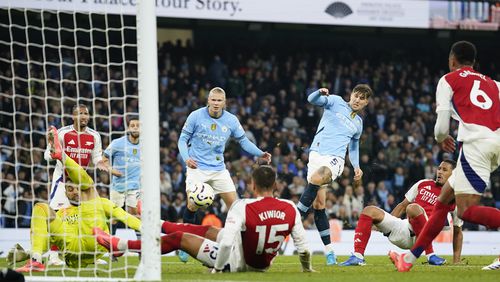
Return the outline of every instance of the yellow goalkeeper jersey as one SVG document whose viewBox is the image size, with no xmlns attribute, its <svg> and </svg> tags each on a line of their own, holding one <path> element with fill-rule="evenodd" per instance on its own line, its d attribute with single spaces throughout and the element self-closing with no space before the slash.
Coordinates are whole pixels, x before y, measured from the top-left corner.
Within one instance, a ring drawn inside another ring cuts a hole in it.
<svg viewBox="0 0 500 282">
<path fill-rule="evenodd" d="M 65 256 L 66 263 L 72 267 L 84 267 L 90 263 L 94 263 L 96 259 L 101 257 L 108 251 L 96 242 L 95 238 L 92 234 L 92 228 L 98 227 L 109 233 L 108 224 L 108 218 L 112 217 L 125 223 L 127 226 L 136 230 L 140 230 L 140 220 L 135 217 L 128 214 L 122 209 L 117 207 L 108 199 L 98 197 L 89 201 L 82 201 L 79 206 L 72 206 L 68 208 L 57 211 L 56 219 L 50 223 L 50 231 L 52 243 L 59 247 Z"/>
</svg>

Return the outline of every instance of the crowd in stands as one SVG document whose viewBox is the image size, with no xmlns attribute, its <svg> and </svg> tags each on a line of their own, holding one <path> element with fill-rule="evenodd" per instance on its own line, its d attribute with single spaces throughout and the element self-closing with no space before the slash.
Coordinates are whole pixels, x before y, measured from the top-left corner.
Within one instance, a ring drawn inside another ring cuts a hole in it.
<svg viewBox="0 0 500 282">
<path fill-rule="evenodd" d="M 354 56 L 347 50 L 337 53 L 294 52 L 278 53 L 250 52 L 215 54 L 204 53 L 201 47 L 195 49 L 188 41 L 185 45 L 168 43 L 159 44 L 158 57 L 159 65 L 161 193 L 162 220 L 181 221 L 185 203 L 185 167 L 178 153 L 177 141 L 184 122 L 190 112 L 205 105 L 208 92 L 212 87 L 221 86 L 227 93 L 227 111 L 237 115 L 249 139 L 262 149 L 272 153 L 272 164 L 278 175 L 276 195 L 297 202 L 306 185 L 306 179 L 309 147 L 321 116 L 321 108 L 307 103 L 307 95 L 323 86 L 348 101 L 352 87 L 359 83 L 368 83 L 375 93 L 363 114 L 364 129 L 360 144 L 360 164 L 364 174 L 362 184 L 356 187 L 352 183 L 353 171 L 348 160 L 342 175 L 332 184 L 327 196 L 326 211 L 330 218 L 339 219 L 346 229 L 353 229 L 364 206 L 376 205 L 389 212 L 403 199 L 406 191 L 419 179 L 434 178 L 438 164 L 444 159 L 457 157 L 442 152 L 432 136 L 436 116 L 434 92 L 438 79 L 448 70 L 428 66 L 421 61 L 396 59 L 372 60 Z M 2 224 L 6 227 L 28 227 L 33 201 L 47 201 L 51 171 L 43 157 L 47 125 L 61 126 L 70 123 L 71 106 L 77 101 L 88 105 L 93 117 L 90 126 L 101 132 L 104 149 L 112 139 L 124 135 L 124 114 L 138 111 L 136 79 L 137 73 L 133 65 L 128 65 L 119 70 L 89 72 L 84 69 L 69 68 L 63 72 L 50 72 L 39 66 L 16 64 L 16 76 L 37 77 L 43 82 L 13 79 L 10 65 L 2 64 L 0 68 L 0 120 L 2 128 L 0 135 L 0 165 L 2 173 Z M 230 140 L 225 153 L 226 165 L 231 174 L 240 197 L 250 197 L 250 172 L 257 163 L 234 142 Z M 500 174 L 497 170 L 483 199 L 485 205 L 500 206 Z M 43 83 L 44 78 L 77 80 L 83 73 L 91 78 L 126 80 L 122 83 Z M 94 171 L 101 196 L 108 197 L 109 175 Z M 223 221 L 227 207 L 217 200 L 209 210 Z M 305 222 L 306 228 L 314 228 L 314 220 L 308 218 Z M 457 124 L 452 123 L 452 135 L 456 136 Z M 0 57 L 8 56 L 7 51 L 0 49 Z M 73 60 L 69 53 L 67 61 Z M 65 98 L 61 99 L 62 88 Z"/>
</svg>

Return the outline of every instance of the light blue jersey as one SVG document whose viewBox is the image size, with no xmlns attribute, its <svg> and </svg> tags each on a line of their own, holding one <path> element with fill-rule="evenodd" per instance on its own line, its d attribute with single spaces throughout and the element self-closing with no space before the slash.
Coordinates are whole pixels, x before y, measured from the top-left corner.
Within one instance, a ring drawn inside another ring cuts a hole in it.
<svg viewBox="0 0 500 282">
<path fill-rule="evenodd" d="M 184 161 L 190 158 L 196 161 L 199 169 L 204 170 L 219 171 L 225 169 L 224 156 L 224 152 L 226 144 L 230 137 L 236 138 L 244 150 L 255 156 L 262 156 L 263 152 L 248 140 L 242 127 L 236 116 L 224 110 L 222 114 L 219 118 L 214 118 L 209 115 L 207 106 L 192 112 L 188 117 L 182 130 L 178 145 L 180 153 Z"/>
<path fill-rule="evenodd" d="M 321 155 L 332 155 L 344 158 L 349 145 L 350 159 L 351 163 L 355 168 L 359 168 L 359 139 L 362 133 L 363 127 L 363 123 L 361 117 L 353 113 L 352 108 L 338 95 L 321 96 L 318 90 L 309 95 L 308 100 L 311 104 L 324 107 L 324 111 L 310 149 L 317 152 Z"/>
<path fill-rule="evenodd" d="M 118 192 L 124 192 L 128 190 L 136 190 L 140 188 L 140 175 L 141 171 L 140 160 L 140 148 L 139 144 L 134 144 L 129 141 L 128 136 L 124 136 L 117 139 L 113 140 L 104 152 L 105 156 L 109 159 L 113 168 L 121 172 L 124 176 L 118 177 L 113 175 L 111 185 L 112 189 Z"/>
</svg>

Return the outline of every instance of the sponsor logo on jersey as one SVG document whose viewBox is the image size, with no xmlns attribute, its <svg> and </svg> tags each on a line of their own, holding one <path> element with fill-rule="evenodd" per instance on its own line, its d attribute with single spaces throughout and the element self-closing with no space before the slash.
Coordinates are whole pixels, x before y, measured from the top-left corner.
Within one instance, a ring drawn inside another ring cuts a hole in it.
<svg viewBox="0 0 500 282">
<path fill-rule="evenodd" d="M 75 141 L 73 139 L 69 141 L 68 144 L 71 145 L 75 145 Z"/>
</svg>

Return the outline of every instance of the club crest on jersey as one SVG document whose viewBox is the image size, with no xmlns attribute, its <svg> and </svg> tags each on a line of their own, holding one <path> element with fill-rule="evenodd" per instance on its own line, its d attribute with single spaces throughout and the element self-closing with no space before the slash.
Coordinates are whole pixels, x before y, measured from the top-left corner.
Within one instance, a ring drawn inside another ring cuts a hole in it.
<svg viewBox="0 0 500 282">
<path fill-rule="evenodd" d="M 212 124 L 210 128 L 211 128 L 212 131 L 215 131 L 217 127 L 217 125 L 216 124 Z"/>
<path fill-rule="evenodd" d="M 93 144 L 93 142 L 91 141 L 86 141 L 85 146 L 89 146 Z"/>
<path fill-rule="evenodd" d="M 225 126 L 224 126 L 221 128 L 223 132 L 227 132 L 228 128 Z"/>
</svg>

